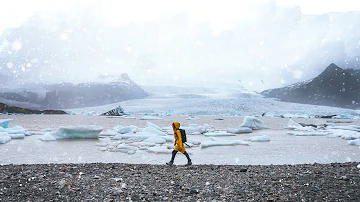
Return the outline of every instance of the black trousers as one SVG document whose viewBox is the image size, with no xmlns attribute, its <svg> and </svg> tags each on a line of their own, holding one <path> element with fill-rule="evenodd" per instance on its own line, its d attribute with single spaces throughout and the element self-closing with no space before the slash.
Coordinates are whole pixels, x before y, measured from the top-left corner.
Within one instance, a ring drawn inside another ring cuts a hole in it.
<svg viewBox="0 0 360 202">
<path fill-rule="evenodd" d="M 172 152 L 172 157 L 170 162 L 174 162 L 175 157 L 178 151 L 174 150 Z M 191 163 L 191 160 L 187 152 L 182 153 L 185 155 L 189 163 L 190 161 Z"/>
</svg>

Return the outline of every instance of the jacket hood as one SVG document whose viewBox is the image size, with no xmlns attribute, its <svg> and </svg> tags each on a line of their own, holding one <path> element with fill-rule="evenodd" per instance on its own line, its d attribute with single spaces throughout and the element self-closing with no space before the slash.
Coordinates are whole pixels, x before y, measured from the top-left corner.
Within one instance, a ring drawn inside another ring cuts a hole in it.
<svg viewBox="0 0 360 202">
<path fill-rule="evenodd" d="M 172 125 L 173 127 L 174 125 L 175 129 L 179 129 L 180 127 L 180 123 L 178 122 L 173 122 Z"/>
</svg>

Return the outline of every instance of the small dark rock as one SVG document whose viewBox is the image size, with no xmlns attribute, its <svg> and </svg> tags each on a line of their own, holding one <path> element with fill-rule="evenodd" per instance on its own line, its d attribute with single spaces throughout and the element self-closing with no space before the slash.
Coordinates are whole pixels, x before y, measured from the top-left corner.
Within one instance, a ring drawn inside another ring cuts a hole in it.
<svg viewBox="0 0 360 202">
<path fill-rule="evenodd" d="M 241 167 L 240 172 L 247 172 L 247 168 L 242 168 Z"/>
</svg>

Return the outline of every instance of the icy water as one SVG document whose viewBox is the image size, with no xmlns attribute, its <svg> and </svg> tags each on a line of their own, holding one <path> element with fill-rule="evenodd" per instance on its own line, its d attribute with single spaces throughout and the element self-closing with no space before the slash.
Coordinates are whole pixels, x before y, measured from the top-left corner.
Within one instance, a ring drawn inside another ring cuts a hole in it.
<svg viewBox="0 0 360 202">
<path fill-rule="evenodd" d="M 145 150 L 139 150 L 133 155 L 117 152 L 102 151 L 94 144 L 99 143 L 110 142 L 110 138 L 103 138 L 92 140 L 62 140 L 46 142 L 39 140 L 42 129 L 73 125 L 98 125 L 108 129 L 118 125 L 134 125 L 140 127 L 146 126 L 146 120 L 115 118 L 93 116 L 47 115 L 9 116 L 1 115 L 0 119 L 9 118 L 13 119 L 10 126 L 20 125 L 32 132 L 38 133 L 39 135 L 28 136 L 21 140 L 13 140 L 5 144 L 0 144 L 0 164 L 68 163 L 114 162 L 129 163 L 163 164 L 170 159 L 171 154 L 158 154 L 150 153 Z M 289 119 L 265 118 L 261 118 L 264 122 L 270 128 L 265 130 L 258 130 L 251 133 L 228 137 L 220 137 L 221 139 L 232 140 L 245 140 L 249 137 L 263 135 L 269 135 L 271 142 L 250 142 L 250 146 L 228 146 L 204 148 L 196 147 L 187 149 L 192 159 L 195 164 L 246 164 L 258 165 L 281 164 L 322 163 L 360 161 L 360 147 L 348 145 L 346 140 L 321 136 L 308 137 L 287 135 L 288 130 L 283 129 Z M 163 117 L 163 120 L 151 120 L 149 121 L 163 127 L 167 127 L 174 121 L 179 121 L 184 125 L 195 123 L 200 125 L 205 124 L 209 124 L 220 130 L 238 126 L 242 123 L 243 117 L 224 117 L 224 121 L 215 121 L 212 117 L 204 116 L 197 120 L 185 120 L 186 117 Z M 323 119 L 293 119 L 298 122 L 319 124 L 327 122 Z M 211 138 L 200 135 L 189 135 L 188 139 L 204 141 Z M 186 164 L 186 158 L 181 154 L 178 154 L 174 164 Z M 359 125 L 356 120 L 352 123 L 342 124 L 340 125 Z"/>
</svg>

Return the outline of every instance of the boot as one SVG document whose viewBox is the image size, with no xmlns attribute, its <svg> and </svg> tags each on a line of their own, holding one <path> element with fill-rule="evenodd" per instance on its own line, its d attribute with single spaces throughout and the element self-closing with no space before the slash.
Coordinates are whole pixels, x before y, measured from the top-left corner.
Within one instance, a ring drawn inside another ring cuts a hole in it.
<svg viewBox="0 0 360 202">
<path fill-rule="evenodd" d="M 192 165 L 192 162 L 187 152 L 184 152 L 184 154 L 186 157 L 188 161 L 189 162 L 185 165 L 187 166 Z"/>
<path fill-rule="evenodd" d="M 175 157 L 177 153 L 177 151 L 173 150 L 172 153 L 172 157 L 169 163 L 168 161 L 167 163 L 165 164 L 170 166 L 173 165 Z"/>
</svg>

